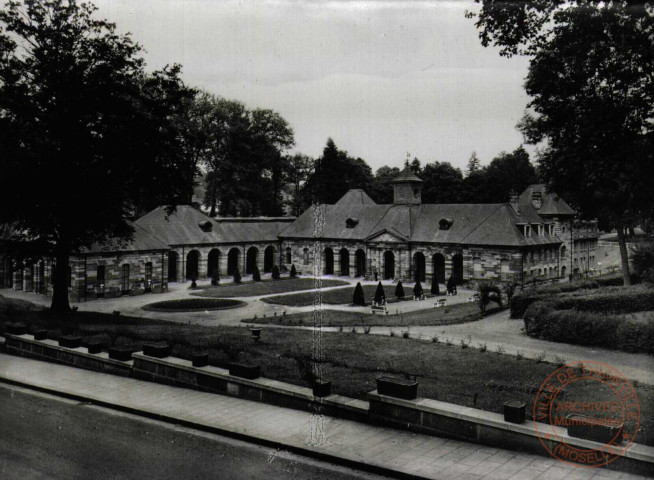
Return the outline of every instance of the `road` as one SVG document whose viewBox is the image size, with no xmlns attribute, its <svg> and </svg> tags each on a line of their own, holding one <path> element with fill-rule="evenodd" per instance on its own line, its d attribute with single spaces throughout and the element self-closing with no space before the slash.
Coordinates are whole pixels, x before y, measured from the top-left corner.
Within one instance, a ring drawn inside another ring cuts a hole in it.
<svg viewBox="0 0 654 480">
<path fill-rule="evenodd" d="M 272 449 L 224 437 L 114 411 L 85 403 L 81 403 L 0 383 L 0 476 L 3 480 L 58 479 L 236 479 L 356 479 L 379 480 L 386 478 Z"/>
</svg>

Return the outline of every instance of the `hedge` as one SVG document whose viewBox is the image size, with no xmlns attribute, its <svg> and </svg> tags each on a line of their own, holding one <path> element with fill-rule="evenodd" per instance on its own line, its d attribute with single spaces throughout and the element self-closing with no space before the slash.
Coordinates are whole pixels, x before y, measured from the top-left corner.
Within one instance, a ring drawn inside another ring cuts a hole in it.
<svg viewBox="0 0 654 480">
<path fill-rule="evenodd" d="M 535 302 L 527 310 L 524 316 L 525 331 L 530 336 L 552 341 L 622 350 L 627 352 L 654 353 L 654 314 L 647 318 L 629 318 L 622 315 L 607 315 L 594 312 L 583 312 L 575 310 L 556 310 L 552 305 L 545 302 Z"/>
<path fill-rule="evenodd" d="M 625 313 L 649 311 L 654 310 L 654 289 L 646 285 L 640 285 L 629 287 L 613 287 L 606 288 L 585 296 L 570 296 L 560 297 L 549 301 L 553 308 L 557 310 L 566 310 L 573 309 L 584 312 L 611 313 Z"/>
</svg>

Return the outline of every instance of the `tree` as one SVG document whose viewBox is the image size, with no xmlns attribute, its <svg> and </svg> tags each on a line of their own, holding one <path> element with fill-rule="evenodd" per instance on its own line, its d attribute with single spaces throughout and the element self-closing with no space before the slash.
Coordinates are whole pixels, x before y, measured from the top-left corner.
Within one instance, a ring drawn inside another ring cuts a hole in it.
<svg viewBox="0 0 654 480">
<path fill-rule="evenodd" d="M 484 170 L 486 184 L 493 187 L 486 189 L 486 194 L 484 201 L 490 203 L 505 203 L 509 200 L 511 191 L 522 192 L 530 185 L 538 183 L 538 178 L 535 167 L 530 163 L 529 154 L 522 146 L 510 153 L 503 152 L 493 159 L 490 163 Z"/>
<path fill-rule="evenodd" d="M 502 285 L 502 289 L 507 297 L 508 302 L 510 303 L 514 295 L 517 288 L 517 283 L 512 281 L 507 281 L 509 282 L 504 282 Z"/>
<path fill-rule="evenodd" d="M 432 279 L 431 290 L 430 289 L 431 294 L 435 295 L 439 295 L 440 294 L 440 290 L 438 281 L 435 275 L 434 276 Z"/>
<path fill-rule="evenodd" d="M 252 280 L 257 282 L 261 281 L 261 277 L 260 272 L 257 266 L 255 266 L 252 277 Z"/>
<path fill-rule="evenodd" d="M 403 286 L 401 281 L 399 281 L 396 287 L 395 292 L 395 297 L 400 298 L 398 299 L 403 299 L 405 295 Z"/>
<path fill-rule="evenodd" d="M 305 210 L 308 205 L 304 200 L 301 194 L 302 189 L 313 169 L 313 159 L 306 155 L 299 153 L 287 157 L 287 180 L 291 185 L 293 189 L 292 197 L 289 203 L 291 207 L 292 215 L 299 216 Z"/>
<path fill-rule="evenodd" d="M 233 279 L 234 284 L 240 284 L 242 280 L 242 277 L 238 268 L 236 268 L 234 272 Z"/>
<path fill-rule="evenodd" d="M 174 189 L 176 171 L 180 161 L 176 147 L 166 154 L 166 136 L 177 131 L 171 118 L 178 105 L 167 104 L 155 109 L 152 83 L 179 77 L 174 69 L 146 76 L 140 47 L 127 36 L 118 34 L 114 24 L 94 18 L 95 6 L 70 0 L 25 0 L 7 4 L 0 12 L 0 188 L 0 201 L 11 208 L 0 208 L 0 223 L 11 223 L 27 239 L 38 240 L 48 247 L 41 253 L 55 257 L 54 290 L 51 309 L 69 311 L 67 269 L 71 251 L 113 238 L 128 239 L 133 232 L 128 220 L 143 199 L 154 201 L 165 199 L 168 189 Z"/>
<path fill-rule="evenodd" d="M 294 264 L 292 264 L 290 271 L 290 277 L 293 278 L 297 276 L 297 272 Z"/>
<path fill-rule="evenodd" d="M 364 291 L 362 287 L 360 282 L 358 282 L 355 288 L 353 295 L 353 304 L 359 306 L 365 306 L 365 302 Z"/>
<path fill-rule="evenodd" d="M 396 167 L 381 166 L 375 173 L 373 185 L 370 192 L 368 192 L 375 201 L 380 204 L 391 204 L 393 201 L 393 187 L 391 181 L 395 179 L 400 174 L 400 170 Z"/>
<path fill-rule="evenodd" d="M 469 175 L 474 172 L 478 171 L 481 167 L 480 161 L 475 151 L 473 151 L 468 161 L 467 170 L 466 172 L 468 176 Z"/>
<path fill-rule="evenodd" d="M 479 299 L 478 304 L 481 312 L 484 313 L 486 310 L 490 302 L 493 302 L 497 304 L 501 307 L 502 306 L 501 291 L 499 287 L 491 282 L 485 281 L 480 281 L 477 286 L 477 291 L 479 295 Z"/>
<path fill-rule="evenodd" d="M 378 304 L 382 303 L 385 299 L 385 294 L 383 286 L 381 282 L 382 281 L 380 281 L 377 286 L 374 297 L 374 301 Z"/>
<path fill-rule="evenodd" d="M 422 189 L 422 199 L 424 203 L 439 203 L 443 204 L 452 203 L 461 203 L 465 201 L 463 194 L 463 187 L 464 179 L 461 170 L 452 166 L 449 162 L 434 162 L 425 165 L 422 171 L 421 177 L 424 181 Z"/>
<path fill-rule="evenodd" d="M 654 282 L 654 242 L 650 241 L 640 241 L 633 248 L 631 260 L 634 268 L 634 273 L 644 280 L 650 282 Z"/>
<path fill-rule="evenodd" d="M 654 114 L 653 82 L 654 60 L 651 49 L 654 21 L 649 3 L 620 0 L 601 2 L 596 0 L 548 1 L 541 0 L 532 2 L 477 0 L 483 4 L 476 23 L 483 46 L 496 45 L 504 57 L 518 54 L 531 56 L 525 89 L 532 98 L 529 106 L 532 111 L 519 125 L 528 143 L 544 143 L 538 158 L 539 172 L 551 190 L 563 196 L 579 210 L 582 216 L 593 218 L 601 211 L 618 232 L 624 284 L 630 285 L 628 256 L 624 235 L 625 227 L 635 224 L 642 216 L 651 214 L 654 204 L 654 194 L 650 184 L 654 174 L 653 158 Z"/>
<path fill-rule="evenodd" d="M 415 298 L 421 298 L 423 294 L 423 288 L 420 282 L 421 281 L 417 281 L 413 289 L 413 294 Z"/>
<path fill-rule="evenodd" d="M 280 279 L 280 271 L 278 266 L 277 265 L 273 265 L 271 276 L 273 280 L 276 280 Z"/>
</svg>

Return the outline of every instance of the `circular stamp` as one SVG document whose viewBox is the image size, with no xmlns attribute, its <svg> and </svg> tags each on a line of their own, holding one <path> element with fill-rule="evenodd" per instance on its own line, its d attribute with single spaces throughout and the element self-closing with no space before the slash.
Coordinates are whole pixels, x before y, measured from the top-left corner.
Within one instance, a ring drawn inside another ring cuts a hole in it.
<svg viewBox="0 0 654 480">
<path fill-rule="evenodd" d="M 640 405 L 634 388 L 621 372 L 604 363 L 592 361 L 578 361 L 564 365 L 552 373 L 541 385 L 534 400 L 533 415 L 535 429 L 541 443 L 551 456 L 561 461 L 575 466 L 591 468 L 605 466 L 623 455 L 633 443 L 639 428 L 640 418 Z"/>
</svg>

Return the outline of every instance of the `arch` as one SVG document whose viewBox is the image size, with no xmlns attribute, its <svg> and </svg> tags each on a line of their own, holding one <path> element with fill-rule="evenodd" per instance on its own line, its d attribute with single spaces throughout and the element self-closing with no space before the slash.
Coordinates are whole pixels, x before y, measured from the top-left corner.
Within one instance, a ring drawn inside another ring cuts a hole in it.
<svg viewBox="0 0 654 480">
<path fill-rule="evenodd" d="M 562 259 L 566 257 L 566 249 L 567 251 L 566 245 L 562 245 L 560 251 L 560 258 Z"/>
<path fill-rule="evenodd" d="M 327 247 L 324 251 L 324 263 L 325 267 L 324 272 L 327 275 L 334 275 L 334 254 L 331 248 Z"/>
<path fill-rule="evenodd" d="M 463 282 L 463 258 L 461 254 L 455 254 L 452 258 L 452 272 L 456 285 L 461 285 Z"/>
<path fill-rule="evenodd" d="M 344 248 L 339 251 L 340 261 L 340 276 L 349 276 L 350 272 L 349 251 Z"/>
<path fill-rule="evenodd" d="M 413 264 L 414 280 L 416 281 L 425 282 L 426 272 L 425 257 L 423 253 L 419 252 L 416 252 L 413 257 Z"/>
<path fill-rule="evenodd" d="M 392 251 L 385 251 L 384 254 L 384 279 L 391 279 L 395 277 L 395 257 Z"/>
<path fill-rule="evenodd" d="M 246 274 L 253 274 L 258 265 L 257 259 L 259 253 L 258 248 L 254 247 L 250 247 L 247 251 L 246 256 Z"/>
<path fill-rule="evenodd" d="M 195 250 L 192 250 L 188 252 L 186 260 L 186 279 L 198 280 L 200 255 L 199 251 Z"/>
<path fill-rule="evenodd" d="M 286 252 L 286 259 L 285 263 L 287 264 L 291 264 L 292 262 L 292 250 L 290 247 L 286 247 L 285 254 Z"/>
<path fill-rule="evenodd" d="M 566 266 L 562 266 L 561 269 L 561 277 L 564 278 L 566 277 Z"/>
<path fill-rule="evenodd" d="M 263 269 L 264 273 L 268 273 L 272 272 L 273 267 L 274 263 L 275 248 L 272 246 L 268 246 L 264 251 L 264 262 Z"/>
<path fill-rule="evenodd" d="M 356 262 L 356 277 L 363 277 L 366 273 L 366 255 L 364 250 L 358 249 L 355 254 Z"/>
<path fill-rule="evenodd" d="M 437 253 L 432 256 L 433 275 L 433 279 L 435 279 L 438 283 L 445 284 L 445 258 L 441 253 Z"/>
<path fill-rule="evenodd" d="M 168 255 L 168 282 L 177 282 L 177 271 L 178 257 L 179 257 L 178 253 L 174 251 L 170 251 Z"/>
<path fill-rule="evenodd" d="M 121 268 L 121 288 L 122 292 L 129 292 L 130 288 L 130 265 L 128 264 L 123 264 Z"/>
<path fill-rule="evenodd" d="M 238 248 L 233 248 L 228 251 L 228 256 L 227 275 L 234 275 L 237 270 L 238 270 L 239 266 L 239 260 L 240 252 Z"/>
<path fill-rule="evenodd" d="M 214 274 L 220 275 L 219 267 L 220 263 L 220 259 L 221 253 L 219 249 L 211 249 L 208 254 L 207 275 L 208 277 L 213 278 Z"/>
</svg>

